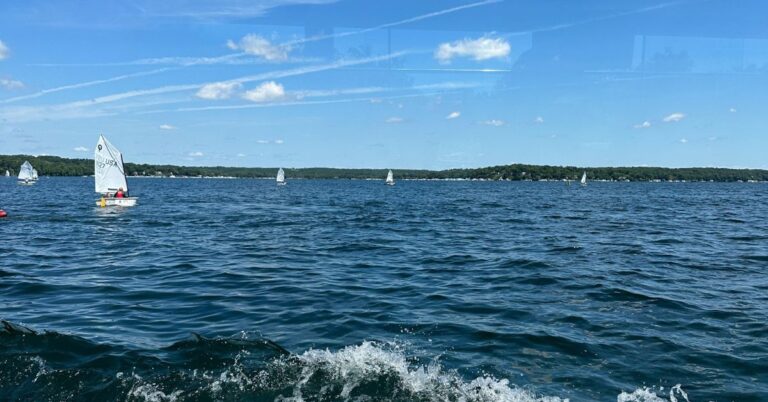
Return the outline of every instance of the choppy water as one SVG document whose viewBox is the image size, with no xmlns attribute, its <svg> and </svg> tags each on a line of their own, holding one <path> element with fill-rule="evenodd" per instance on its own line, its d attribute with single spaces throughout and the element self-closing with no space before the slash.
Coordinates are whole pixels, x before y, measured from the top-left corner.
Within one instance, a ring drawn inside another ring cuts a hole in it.
<svg viewBox="0 0 768 402">
<path fill-rule="evenodd" d="M 35 188 L 17 186 L 13 180 L 0 180 L 0 204 L 11 216 L 0 222 L 0 318 L 6 320 L 0 330 L 0 400 L 192 400 L 379 401 L 388 400 L 519 401 L 540 400 L 661 401 L 768 401 L 768 184 L 594 183 L 585 188 L 554 183 L 447 182 L 400 182 L 394 187 L 367 181 L 293 181 L 281 188 L 266 180 L 132 180 L 133 194 L 141 197 L 137 208 L 107 212 L 93 207 L 92 178 L 43 178 Z"/>
</svg>

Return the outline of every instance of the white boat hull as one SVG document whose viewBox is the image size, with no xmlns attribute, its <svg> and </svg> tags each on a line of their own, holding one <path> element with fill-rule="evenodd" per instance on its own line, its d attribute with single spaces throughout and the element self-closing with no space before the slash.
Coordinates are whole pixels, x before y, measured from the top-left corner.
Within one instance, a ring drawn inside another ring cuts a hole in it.
<svg viewBox="0 0 768 402">
<path fill-rule="evenodd" d="M 136 205 L 138 198 L 136 197 L 127 197 L 123 198 L 105 198 L 96 200 L 96 206 L 101 207 L 114 207 L 112 206 L 121 207 L 131 207 Z"/>
<path fill-rule="evenodd" d="M 21 185 L 31 186 L 35 184 L 37 182 L 33 181 L 29 181 L 27 182 L 23 181 L 19 181 L 18 184 Z"/>
<path fill-rule="evenodd" d="M 395 184 L 395 182 L 387 182 L 385 183 L 389 186 L 394 186 Z"/>
<path fill-rule="evenodd" d="M 287 184 L 286 182 L 277 182 L 278 187 L 279 186 L 283 186 Z"/>
</svg>

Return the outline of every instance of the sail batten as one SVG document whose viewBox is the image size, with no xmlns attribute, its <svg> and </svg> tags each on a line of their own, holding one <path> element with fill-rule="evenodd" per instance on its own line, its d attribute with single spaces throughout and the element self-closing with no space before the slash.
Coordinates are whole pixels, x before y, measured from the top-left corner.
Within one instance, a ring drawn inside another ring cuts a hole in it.
<svg viewBox="0 0 768 402">
<path fill-rule="evenodd" d="M 122 188 L 127 193 L 128 189 L 123 163 L 123 158 L 121 152 L 115 147 L 102 135 L 99 139 L 94 152 L 95 192 L 103 194 L 117 191 Z"/>
</svg>

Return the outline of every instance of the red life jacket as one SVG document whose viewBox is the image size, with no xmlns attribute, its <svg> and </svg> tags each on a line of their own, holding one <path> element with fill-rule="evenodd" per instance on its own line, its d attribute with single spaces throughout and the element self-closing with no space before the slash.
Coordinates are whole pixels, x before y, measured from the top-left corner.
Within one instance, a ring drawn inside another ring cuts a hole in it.
<svg viewBox="0 0 768 402">
<path fill-rule="evenodd" d="M 124 193 L 122 191 L 118 191 L 115 195 L 116 198 L 124 198 Z"/>
</svg>

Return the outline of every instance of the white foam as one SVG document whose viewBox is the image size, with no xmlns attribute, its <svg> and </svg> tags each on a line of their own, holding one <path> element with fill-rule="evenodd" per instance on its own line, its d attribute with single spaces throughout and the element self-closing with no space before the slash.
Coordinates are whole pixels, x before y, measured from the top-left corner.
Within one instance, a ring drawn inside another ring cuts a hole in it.
<svg viewBox="0 0 768 402">
<path fill-rule="evenodd" d="M 690 402 L 686 392 L 682 390 L 681 385 L 677 384 L 669 390 L 668 399 L 658 395 L 654 389 L 645 387 L 637 389 L 631 393 L 622 392 L 617 398 L 617 402 L 681 402 L 677 397 L 681 397 L 685 402 Z M 658 390 L 659 393 L 663 392 L 663 387 Z"/>
<path fill-rule="evenodd" d="M 135 398 L 138 398 L 147 402 L 176 402 L 182 394 L 182 391 L 178 390 L 171 393 L 172 394 L 167 394 L 160 390 L 157 385 L 150 383 L 136 383 L 129 392 L 128 395 Z"/>
<path fill-rule="evenodd" d="M 462 402 L 555 402 L 568 401 L 557 397 L 537 397 L 534 393 L 509 384 L 508 380 L 485 376 L 476 378 L 470 382 L 465 382 L 454 372 L 444 370 L 436 360 L 427 365 L 419 365 L 409 363 L 401 347 L 396 344 L 381 344 L 373 342 L 365 342 L 359 345 L 346 347 L 338 351 L 322 350 L 310 350 L 297 357 L 303 366 L 301 376 L 295 385 L 293 395 L 279 400 L 297 402 L 303 401 L 302 394 L 303 387 L 320 371 L 334 382 L 342 384 L 340 396 L 345 399 L 362 383 L 373 378 L 394 375 L 398 379 L 403 391 L 435 400 L 454 400 Z"/>
</svg>

